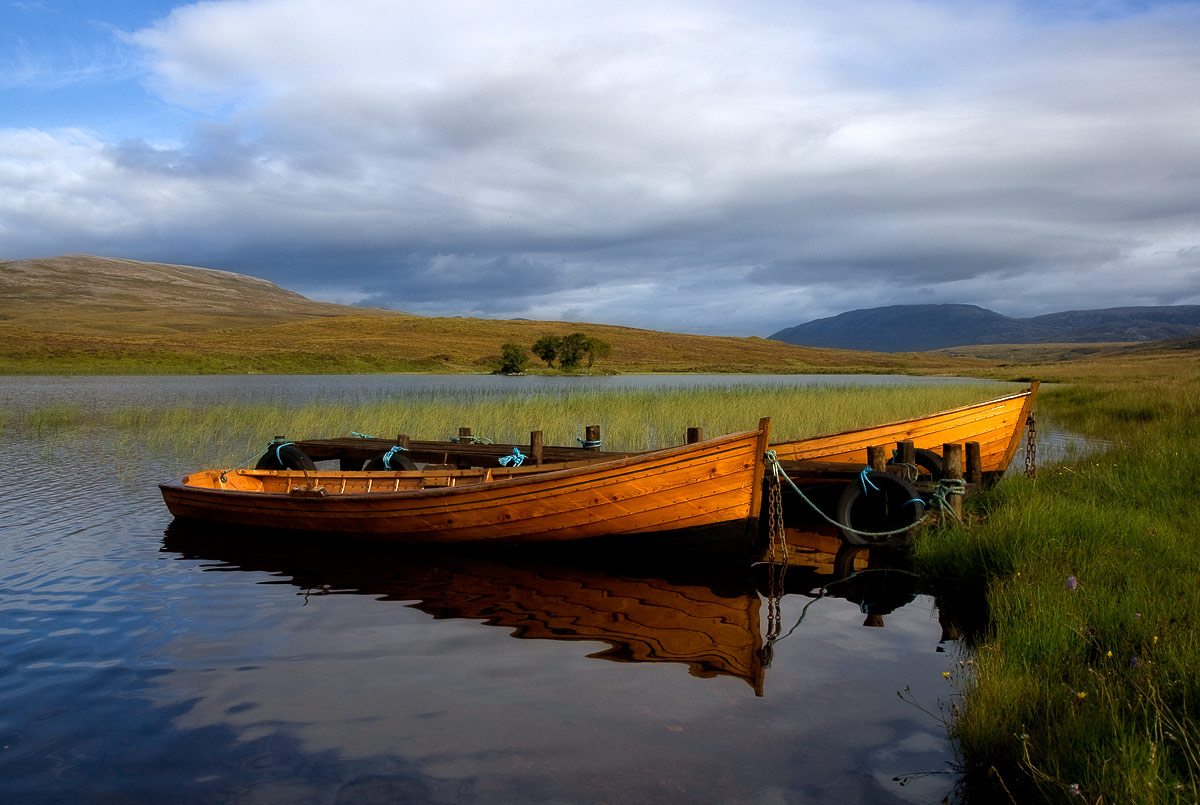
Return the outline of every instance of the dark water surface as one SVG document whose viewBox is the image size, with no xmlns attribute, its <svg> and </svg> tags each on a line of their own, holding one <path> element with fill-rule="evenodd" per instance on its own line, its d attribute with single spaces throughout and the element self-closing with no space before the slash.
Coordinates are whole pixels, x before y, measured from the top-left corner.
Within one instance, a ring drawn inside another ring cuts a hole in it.
<svg viewBox="0 0 1200 805">
<path fill-rule="evenodd" d="M 936 607 L 907 573 L 867 573 L 816 591 L 876 557 L 836 555 L 800 535 L 784 582 L 750 563 L 619 563 L 569 555 L 437 553 L 240 541 L 173 525 L 155 486 L 178 457 L 146 455 L 130 466 L 116 442 L 59 438 L 48 444 L 9 432 L 3 436 L 16 481 L 0 502 L 0 801 L 11 802 L 849 802 L 938 802 L 951 790 L 951 751 L 942 722 L 896 695 L 901 691 L 935 714 L 954 691 L 942 672 L 956 670 L 959 654 L 943 637 Z M 5 378 L 0 400 L 11 410 L 58 401 L 118 405 L 186 394 L 278 394 L 307 382 L 309 395 L 362 394 L 361 379 L 220 378 Z M 771 627 L 788 635 L 764 651 Z"/>
</svg>

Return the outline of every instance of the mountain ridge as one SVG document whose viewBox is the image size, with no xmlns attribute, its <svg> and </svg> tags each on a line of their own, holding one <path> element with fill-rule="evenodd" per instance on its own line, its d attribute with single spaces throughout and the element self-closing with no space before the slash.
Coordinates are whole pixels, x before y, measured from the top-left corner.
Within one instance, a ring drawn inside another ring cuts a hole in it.
<svg viewBox="0 0 1200 805">
<path fill-rule="evenodd" d="M 889 353 L 927 351 L 972 345 L 1062 343 L 1134 343 L 1164 341 L 1200 335 L 1200 305 L 1160 306 L 1133 306 L 1088 310 L 1073 310 L 1027 318 L 1009 317 L 975 305 L 955 304 L 896 305 L 854 310 L 779 330 L 767 338 L 799 346 L 858 350 Z"/>
</svg>

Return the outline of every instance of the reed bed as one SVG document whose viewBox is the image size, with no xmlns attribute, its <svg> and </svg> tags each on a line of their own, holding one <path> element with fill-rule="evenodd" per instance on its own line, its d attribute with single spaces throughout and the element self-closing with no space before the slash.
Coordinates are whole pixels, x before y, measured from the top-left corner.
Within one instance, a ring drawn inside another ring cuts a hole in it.
<svg viewBox="0 0 1200 805">
<path fill-rule="evenodd" d="M 1015 384 L 990 383 L 885 387 L 824 386 L 799 389 L 755 384 L 684 389 L 620 390 L 570 390 L 552 393 L 427 391 L 295 405 L 269 403 L 198 405 L 185 401 L 107 412 L 76 407 L 36 410 L 16 425 L 47 439 L 57 434 L 101 429 L 114 432 L 133 461 L 139 451 L 173 454 L 192 467 L 216 464 L 235 465 L 263 452 L 267 442 L 276 435 L 297 439 L 345 436 L 354 432 L 387 438 L 403 433 L 415 439 L 446 440 L 468 426 L 475 435 L 502 443 L 527 444 L 531 431 L 542 430 L 546 444 L 576 445 L 589 425 L 600 425 L 605 449 L 629 452 L 683 443 L 687 427 L 701 427 L 708 437 L 753 429 L 763 415 L 772 417 L 772 438 L 785 439 L 830 432 L 928 413 L 993 397 L 1021 387 Z"/>
<path fill-rule="evenodd" d="M 185 452 L 216 440 L 238 448 L 257 448 L 276 434 L 296 439 L 365 433 L 386 438 L 403 432 L 417 439 L 448 439 L 462 427 L 470 427 L 474 434 L 496 442 L 527 443 L 531 431 L 542 430 L 547 444 L 576 444 L 588 425 L 600 425 L 607 450 L 642 450 L 682 443 L 687 427 L 700 427 L 710 436 L 753 429 L 763 415 L 772 417 L 772 435 L 779 439 L 812 435 L 922 414 L 1003 394 L 1009 386 L 989 384 L 876 388 L 821 387 L 801 389 L 754 385 L 667 390 L 618 391 L 574 390 L 557 393 L 413 393 L 373 399 L 287 406 L 271 404 L 237 404 L 197 407 L 185 405 L 113 412 L 103 417 L 103 425 Z"/>
<path fill-rule="evenodd" d="M 933 582 L 942 604 L 976 617 L 971 629 L 975 640 L 973 663 L 952 679 L 956 717 L 950 726 L 963 758 L 971 801 L 1049 801 L 1169 803 L 1200 801 L 1200 565 L 1195 499 L 1200 463 L 1200 429 L 1195 412 L 1200 380 L 1176 377 L 1129 387 L 1108 380 L 1047 391 L 1039 406 L 1059 421 L 1123 443 L 1109 452 L 1042 469 L 1035 478 L 1014 478 L 975 500 L 969 508 L 974 524 L 927 534 L 914 547 L 916 562 Z"/>
</svg>

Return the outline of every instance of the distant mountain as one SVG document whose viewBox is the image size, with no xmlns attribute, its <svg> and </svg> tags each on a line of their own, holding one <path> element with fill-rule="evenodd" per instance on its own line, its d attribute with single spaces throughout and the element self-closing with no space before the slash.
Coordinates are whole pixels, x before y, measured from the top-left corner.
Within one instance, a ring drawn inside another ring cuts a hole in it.
<svg viewBox="0 0 1200 805">
<path fill-rule="evenodd" d="M 773 334 L 768 338 L 795 345 L 883 352 L 914 352 L 968 345 L 999 344 L 1136 342 L 1152 342 L 1200 335 L 1200 306 L 1129 307 L 1062 312 L 1029 318 L 1011 318 L 974 305 L 945 304 L 941 305 L 898 305 L 856 310 L 790 327 Z"/>
</svg>

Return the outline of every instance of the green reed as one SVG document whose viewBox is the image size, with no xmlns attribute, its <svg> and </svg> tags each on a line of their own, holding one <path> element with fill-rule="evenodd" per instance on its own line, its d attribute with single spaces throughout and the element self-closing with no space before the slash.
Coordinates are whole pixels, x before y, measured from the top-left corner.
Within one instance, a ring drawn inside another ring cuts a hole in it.
<svg viewBox="0 0 1200 805">
<path fill-rule="evenodd" d="M 913 549 L 919 565 L 933 580 L 942 602 L 976 615 L 973 671 L 955 679 L 957 717 L 951 728 L 965 762 L 970 795 L 983 801 L 1200 802 L 1200 547 L 1197 543 L 1195 498 L 1200 462 L 1200 432 L 1192 407 L 1200 383 L 1177 379 L 1125 388 L 1100 383 L 1050 391 L 1042 403 L 1057 418 L 1125 443 L 1108 453 L 1041 470 L 1035 478 L 1015 478 L 976 499 L 968 508 L 977 523 L 926 534 Z"/>
<path fill-rule="evenodd" d="M 683 443 L 687 427 L 701 427 L 708 437 L 754 429 L 762 416 L 772 417 L 772 439 L 779 440 L 814 435 L 923 414 L 992 397 L 1020 387 L 1014 384 L 976 384 L 863 388 L 839 386 L 788 388 L 749 383 L 744 385 L 682 389 L 616 390 L 575 389 L 552 392 L 424 390 L 394 394 L 369 394 L 357 399 L 289 405 L 281 403 L 195 405 L 185 399 L 172 403 L 106 412 L 46 409 L 12 424 L 43 437 L 52 436 L 55 428 L 104 430 L 113 433 L 133 461 L 140 451 L 173 455 L 188 468 L 212 464 L 235 465 L 261 452 L 274 435 L 295 439 L 347 436 L 354 432 L 387 438 L 403 433 L 415 439 L 438 440 L 457 435 L 459 427 L 469 427 L 475 435 L 503 443 L 527 444 L 531 431 L 542 431 L 547 445 L 576 445 L 589 425 L 599 425 L 605 449 L 627 451 L 650 449 Z"/>
<path fill-rule="evenodd" d="M 188 406 L 116 412 L 108 420 L 115 428 L 184 452 L 214 441 L 242 450 L 259 448 L 275 434 L 292 439 L 330 437 L 357 432 L 387 438 L 403 433 L 417 439 L 449 439 L 462 427 L 470 427 L 474 435 L 505 443 L 527 444 L 531 431 L 542 431 L 546 444 L 575 445 L 589 425 L 600 425 L 605 449 L 636 451 L 683 443 L 687 427 L 701 427 L 708 436 L 754 429 L 762 416 L 772 417 L 772 438 L 782 439 L 823 433 L 933 411 L 1003 393 L 997 385 L 854 389 L 827 387 L 800 390 L 751 385 L 726 388 L 622 391 L 579 390 L 530 394 L 417 392 L 350 402 L 315 403 L 293 406 L 275 404 Z"/>
</svg>

